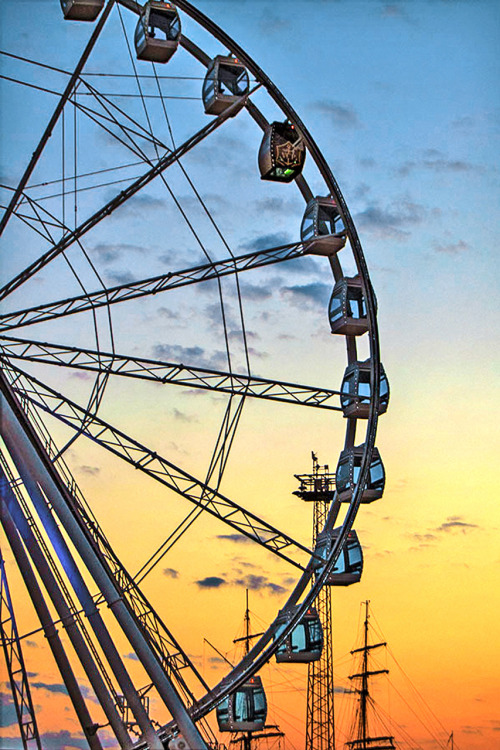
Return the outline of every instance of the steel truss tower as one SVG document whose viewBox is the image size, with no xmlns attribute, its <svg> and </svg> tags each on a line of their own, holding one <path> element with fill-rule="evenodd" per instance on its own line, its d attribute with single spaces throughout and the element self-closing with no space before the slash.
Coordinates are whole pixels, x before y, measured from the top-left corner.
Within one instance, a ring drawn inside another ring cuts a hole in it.
<svg viewBox="0 0 500 750">
<path fill-rule="evenodd" d="M 4 561 L 0 550 L 0 635 L 4 652 L 13 698 L 16 713 L 21 734 L 21 738 L 24 750 L 41 750 L 41 743 L 33 704 L 18 631 L 6 574 Z"/>
<path fill-rule="evenodd" d="M 325 584 L 320 591 L 315 601 L 315 606 L 322 625 L 324 642 L 320 660 L 309 662 L 308 669 L 306 735 L 305 750 L 335 750 L 334 705 L 333 650 L 331 592 L 331 587 Z M 335 475 L 330 473 L 328 465 L 320 466 L 316 456 L 313 452 L 313 473 L 309 475 L 296 475 L 301 484 L 299 490 L 295 494 L 304 500 L 313 503 L 313 548 L 320 530 L 324 527 L 335 489 Z"/>
</svg>

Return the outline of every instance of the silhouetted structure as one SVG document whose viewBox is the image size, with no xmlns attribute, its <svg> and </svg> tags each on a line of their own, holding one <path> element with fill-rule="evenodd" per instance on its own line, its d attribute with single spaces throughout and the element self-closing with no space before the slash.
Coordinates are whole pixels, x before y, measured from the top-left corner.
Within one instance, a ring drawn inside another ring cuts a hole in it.
<svg viewBox="0 0 500 750">
<path fill-rule="evenodd" d="M 305 750 L 335 750 L 334 709 L 333 648 L 331 604 L 331 587 L 325 584 L 320 591 L 315 601 L 315 606 L 321 622 L 323 633 L 323 646 L 320 659 L 309 663 L 308 669 L 306 736 Z M 300 482 L 299 490 L 294 493 L 305 501 L 313 502 L 313 549 L 315 546 L 318 535 L 324 526 L 330 505 L 335 492 L 335 475 L 329 472 L 329 467 L 319 465 L 316 455 L 312 452 L 313 466 L 313 473 L 309 475 L 295 475 Z"/>
<path fill-rule="evenodd" d="M 369 670 L 369 655 L 372 650 L 386 646 L 385 642 L 373 644 L 368 644 L 369 608 L 369 601 L 365 601 L 364 639 L 363 646 L 353 650 L 351 654 L 362 653 L 362 668 L 360 672 L 349 676 L 349 680 L 359 680 L 359 687 L 355 689 L 359 696 L 356 714 L 356 735 L 354 739 L 346 743 L 346 747 L 352 750 L 395 750 L 394 736 L 371 736 L 369 728 L 369 716 L 368 709 L 372 702 L 369 691 L 369 679 L 374 676 L 388 673 L 388 669 Z"/>
</svg>

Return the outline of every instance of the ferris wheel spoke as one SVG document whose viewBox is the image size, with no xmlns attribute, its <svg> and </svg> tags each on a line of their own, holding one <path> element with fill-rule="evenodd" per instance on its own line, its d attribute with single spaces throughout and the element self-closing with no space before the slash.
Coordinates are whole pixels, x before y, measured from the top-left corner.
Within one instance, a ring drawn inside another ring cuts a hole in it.
<svg viewBox="0 0 500 750">
<path fill-rule="evenodd" d="M 71 368 L 151 381 L 163 384 L 171 384 L 236 395 L 340 411 L 341 407 L 330 402 L 338 399 L 340 391 L 273 379 L 268 379 L 226 371 L 214 370 L 182 364 L 75 347 L 67 347 L 50 343 L 4 336 L 0 336 L 0 345 L 5 357 Z"/>
<path fill-rule="evenodd" d="M 65 235 L 62 239 L 9 282 L 0 291 L 0 300 L 4 299 L 28 280 L 87 232 L 94 227 L 103 219 L 111 214 L 150 182 L 206 138 L 226 121 L 231 115 L 236 103 L 212 120 L 204 127 L 191 136 L 182 145 L 162 156 L 152 167 L 75 229 Z M 23 191 L 26 183 L 22 181 L 9 205 L 8 213 L 11 214 L 19 197 Z"/>
<path fill-rule="evenodd" d="M 297 568 L 304 570 L 304 565 L 288 556 L 287 552 L 304 553 L 311 557 L 311 550 L 203 482 L 95 415 L 89 414 L 87 410 L 27 373 L 9 364 L 14 375 L 19 373 L 23 382 L 22 389 L 17 383 L 14 389 L 21 399 L 29 402 L 100 445 L 107 450 L 175 492 L 202 509 Z"/>
<path fill-rule="evenodd" d="M 6 331 L 32 324 L 134 299 L 193 284 L 301 257 L 305 252 L 302 241 L 207 263 L 180 271 L 175 271 L 141 280 L 99 290 L 95 292 L 64 299 L 13 312 L 0 315 L 0 330 Z"/>
<path fill-rule="evenodd" d="M 14 193 L 8 207 L 0 221 L 0 235 L 2 234 L 27 184 L 61 114 L 66 103 L 72 94 L 75 86 L 84 67 L 97 41 L 114 4 L 114 0 L 109 0 L 98 21 L 90 38 L 74 70 L 46 128 Z"/>
<path fill-rule="evenodd" d="M 92 540 L 120 595 L 125 602 L 134 618 L 141 628 L 164 668 L 176 681 L 185 694 L 193 701 L 193 695 L 179 671 L 189 668 L 203 687 L 208 687 L 204 680 L 177 640 L 159 616 L 143 593 L 138 584 L 121 563 L 88 505 L 77 483 L 40 420 L 33 420 L 33 411 L 28 412 L 23 405 L 29 423 L 41 439 L 48 459 L 56 470 L 57 479 L 65 489 L 65 495 L 75 514 L 80 520 L 86 533 Z M 96 603 L 98 604 L 103 600 L 101 595 Z"/>
</svg>

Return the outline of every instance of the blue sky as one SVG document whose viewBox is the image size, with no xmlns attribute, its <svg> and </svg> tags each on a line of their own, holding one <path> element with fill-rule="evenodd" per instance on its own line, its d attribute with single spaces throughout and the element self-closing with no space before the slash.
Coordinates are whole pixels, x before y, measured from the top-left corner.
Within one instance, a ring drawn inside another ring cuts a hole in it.
<svg viewBox="0 0 500 750">
<path fill-rule="evenodd" d="M 492 0 L 415 0 L 389 3 L 372 0 L 239 1 L 201 0 L 197 5 L 240 43 L 284 93 L 309 128 L 332 167 L 359 230 L 378 300 L 382 359 L 391 384 L 391 407 L 381 421 L 378 441 L 389 479 L 383 506 L 369 509 L 360 517 L 358 529 L 366 550 L 366 583 L 343 601 L 377 596 L 408 659 L 418 666 L 418 633 L 406 645 L 400 629 L 410 606 L 422 620 L 422 637 L 467 613 L 481 625 L 481 601 L 496 595 L 493 572 L 499 568 L 493 533 L 500 522 L 492 476 L 498 430 L 493 409 L 498 343 L 498 178 L 500 5 Z M 255 373 L 338 387 L 345 365 L 343 343 L 330 337 L 325 309 L 332 282 L 319 259 L 308 258 L 241 278 Z M 260 134 L 241 116 L 185 161 L 236 253 L 297 239 L 304 205 L 293 186 L 260 185 L 255 164 Z M 305 514 L 289 502 L 294 473 L 307 470 L 311 447 L 334 468 L 343 437 L 343 424 L 326 425 L 313 415 L 303 424 L 285 407 L 282 422 L 259 404 L 249 404 L 227 475 L 228 488 L 255 495 L 258 509 L 278 523 L 284 515 L 307 536 Z M 85 239 L 85 246 L 108 284 L 192 265 L 203 257 L 186 227 L 174 222 L 175 208 L 155 184 Z M 215 287 L 172 294 L 115 312 L 117 350 L 221 367 L 225 363 Z M 207 403 L 192 393 L 178 395 L 121 383 L 110 383 L 103 413 L 145 441 L 156 439 L 161 450 L 191 468 L 205 467 L 225 404 L 215 399 Z M 70 70 L 89 36 L 89 25 L 63 23 L 57 0 L 2 0 L 0 48 Z M 5 183 L 14 185 L 36 144 L 56 98 L 2 81 L 0 169 Z M 236 590 L 235 617 L 241 607 L 243 578 L 228 567 L 235 548 L 210 524 L 201 536 L 211 563 L 196 564 L 180 552 L 167 569 L 181 572 L 161 584 L 195 593 L 202 579 L 227 582 L 201 594 L 222 607 Z M 94 501 L 112 541 L 126 533 L 112 513 L 116 503 L 144 495 L 138 481 L 79 441 L 72 456 L 79 480 Z M 469 632 L 471 623 L 449 638 L 436 658 L 465 672 L 471 658 L 487 685 L 489 660 L 484 643 Z M 130 155 L 81 119 L 79 167 L 102 168 L 127 162 Z M 78 287 L 62 260 L 17 294 L 13 307 L 76 293 Z M 39 254 L 45 243 L 33 240 L 31 232 L 12 222 L 0 266 L 5 280 Z M 89 70 L 131 71 L 116 12 Z M 94 346 L 91 322 L 74 317 L 51 327 L 21 329 L 17 334 Z M 61 90 L 63 77 L 0 57 L 0 73 Z M 182 175 L 172 172 L 172 186 L 193 214 L 215 256 L 226 252 L 197 207 Z M 198 102 L 172 102 L 168 103 L 176 137 L 207 122 Z M 266 613 L 276 607 L 269 584 L 287 587 L 285 574 L 256 556 L 252 580 L 262 580 L 262 606 Z M 449 720 L 481 728 L 469 747 L 487 750 L 493 716 L 466 715 L 457 702 L 456 714 L 448 706 Z M 234 359 L 243 368 L 235 289 L 230 283 L 224 285 Z M 61 165 L 60 130 L 56 129 L 40 169 L 41 180 L 57 175 Z M 92 382 L 39 369 L 83 402 Z M 121 188 L 118 184 L 85 194 L 79 210 L 81 218 Z M 180 51 L 164 69 L 166 74 L 201 73 Z M 97 287 L 96 278 L 76 252 L 72 256 L 89 290 Z M 143 552 L 128 544 L 122 554 L 133 569 L 144 560 Z M 221 50 L 183 17 L 184 30 L 209 45 L 211 55 Z M 138 517 L 137 532 L 160 540 L 164 529 L 148 530 L 146 519 Z M 339 642 L 352 647 L 348 615 L 339 625 Z M 211 622 L 218 643 L 229 637 L 229 625 Z M 407 600 L 409 574 L 421 595 L 416 603 Z M 156 512 L 162 511 L 158 489 L 146 496 Z M 480 687 L 463 694 L 475 711 Z M 431 664 L 421 679 L 431 688 L 436 681 Z M 200 80 L 185 84 L 189 95 L 199 96 Z M 110 345 L 105 320 L 101 316 L 101 340 Z M 494 615 L 486 615 L 485 634 L 493 627 Z M 71 151 L 67 146 L 67 173 L 71 172 Z M 436 703 L 447 687 L 438 683 Z M 438 572 L 429 584 L 428 569 Z"/>
</svg>

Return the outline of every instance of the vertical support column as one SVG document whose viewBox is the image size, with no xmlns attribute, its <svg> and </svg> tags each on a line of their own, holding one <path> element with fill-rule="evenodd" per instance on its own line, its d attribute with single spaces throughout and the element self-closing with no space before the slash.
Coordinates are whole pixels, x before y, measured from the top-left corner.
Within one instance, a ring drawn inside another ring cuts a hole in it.
<svg viewBox="0 0 500 750">
<path fill-rule="evenodd" d="M 66 497 L 66 489 L 62 483 L 4 377 L 0 373 L 2 422 L 3 438 L 27 489 L 37 503 L 37 511 L 43 514 L 43 521 L 50 536 L 57 537 L 57 545 L 62 537 L 51 513 L 46 515 L 47 506 L 39 504 L 40 488 L 49 500 L 61 522 L 128 639 L 170 711 L 189 747 L 199 750 L 208 750 L 205 742 L 168 676 L 157 659 L 150 645 L 126 606 L 109 571 L 98 555 L 85 529 L 80 525 Z M 152 728 L 144 733 L 151 750 L 163 750 L 163 745 Z M 136 705 L 132 694 L 129 703 L 141 726 L 143 704 Z M 72 559 L 63 554 L 62 564 L 71 564 L 67 572 L 83 581 L 78 570 L 71 565 Z M 108 652 L 107 656 L 113 669 L 125 667 L 116 662 L 112 664 Z M 124 693 L 128 696 L 128 686 Z"/>
<path fill-rule="evenodd" d="M 10 545 L 40 621 L 64 683 L 74 707 L 90 749 L 95 750 L 102 750 L 102 746 L 95 732 L 96 727 L 92 721 L 75 676 L 41 591 L 30 563 L 17 532 L 16 527 L 5 504 L 2 503 L 2 523 Z"/>
<path fill-rule="evenodd" d="M 15 548 L 19 566 L 24 575 L 24 569 L 32 570 L 21 541 L 23 539 L 39 575 L 52 601 L 103 710 L 122 748 L 131 747 L 131 741 L 98 669 L 43 553 L 1 468 L 0 469 L 0 480 L 2 492 L 1 518 L 5 528 L 9 533 L 9 541 Z M 39 588 L 33 588 L 32 574 L 25 581 L 38 613 L 43 627 L 49 626 L 52 622 L 47 608 L 36 604 L 37 596 L 43 597 Z M 72 699 L 76 698 L 75 710 L 80 713 L 91 723 L 85 726 L 93 726 L 87 711 L 82 714 L 80 695 L 74 692 L 69 694 Z"/>
</svg>

